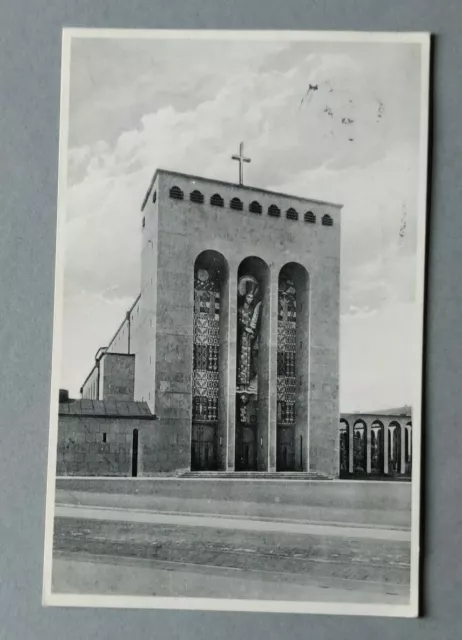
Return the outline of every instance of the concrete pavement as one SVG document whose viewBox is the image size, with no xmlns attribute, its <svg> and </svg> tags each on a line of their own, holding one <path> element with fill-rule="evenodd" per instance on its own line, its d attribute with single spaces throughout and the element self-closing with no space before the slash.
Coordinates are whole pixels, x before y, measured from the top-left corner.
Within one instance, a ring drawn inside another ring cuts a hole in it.
<svg viewBox="0 0 462 640">
<path fill-rule="evenodd" d="M 60 504 L 56 506 L 55 515 L 62 518 L 76 518 L 88 520 L 118 521 L 136 523 L 164 524 L 182 526 L 206 527 L 216 529 L 230 529 L 238 531 L 266 531 L 340 537 L 345 538 L 365 538 L 375 540 L 392 540 L 406 542 L 410 542 L 410 532 L 405 531 L 363 527 L 352 527 L 319 523 L 304 523 L 286 520 L 282 521 L 276 520 L 245 519 L 234 517 L 230 518 L 215 514 L 211 515 L 199 514 L 182 514 L 167 512 L 154 512 L 145 510 L 125 509 L 110 507 L 92 507 Z"/>
<path fill-rule="evenodd" d="M 197 496 L 185 496 L 181 491 L 178 496 L 167 495 L 157 492 L 146 494 L 127 494 L 115 492 L 105 492 L 57 489 L 55 499 L 56 504 L 71 504 L 84 506 L 124 508 L 164 512 L 187 513 L 200 513 L 204 514 L 242 517 L 247 518 L 289 520 L 312 522 L 336 523 L 350 527 L 376 527 L 389 529 L 410 530 L 410 514 L 406 511 L 353 507 L 347 502 L 342 505 L 312 505 L 309 501 L 296 503 L 286 502 L 270 495 L 264 500 L 257 502 L 251 500 L 237 499 L 239 496 L 231 496 L 235 499 L 219 500 L 206 492 Z"/>
<path fill-rule="evenodd" d="M 314 601 L 348 603 L 407 604 L 409 600 L 409 587 L 405 585 L 385 585 L 378 583 L 365 584 L 361 581 L 323 578 L 300 577 L 286 574 L 258 571 L 248 573 L 241 570 L 192 565 L 179 565 L 163 562 L 126 560 L 128 559 L 94 556 L 81 556 L 77 562 L 72 555 L 57 553 L 54 559 L 53 582 L 53 591 L 61 593 L 77 593 L 115 595 L 144 596 L 224 598 L 294 601 Z"/>
</svg>

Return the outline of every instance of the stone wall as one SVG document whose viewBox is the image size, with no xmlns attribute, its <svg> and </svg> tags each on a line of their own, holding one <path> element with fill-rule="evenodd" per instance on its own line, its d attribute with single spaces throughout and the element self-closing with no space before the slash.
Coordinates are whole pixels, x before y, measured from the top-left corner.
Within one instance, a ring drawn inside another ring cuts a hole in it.
<svg viewBox="0 0 462 640">
<path fill-rule="evenodd" d="M 158 220 L 157 211 L 158 206 L 157 185 L 153 183 L 147 197 L 142 210 L 143 217 L 139 224 L 142 228 L 141 239 L 141 271 L 140 278 L 141 290 L 140 299 L 136 309 L 136 318 L 134 317 L 132 337 L 136 355 L 135 398 L 147 402 L 151 410 L 155 413 L 156 340 L 157 304 L 157 224 Z M 165 281 L 163 285 L 173 290 L 181 284 L 173 279 Z M 181 384 L 181 379 L 171 380 L 172 385 Z"/>
<path fill-rule="evenodd" d="M 157 472 L 166 460 L 166 455 L 161 453 L 168 448 L 160 439 L 156 421 L 145 403 L 104 402 L 100 401 L 83 400 L 60 405 L 58 428 L 57 467 L 57 475 L 92 476 L 132 476 L 134 432 L 138 432 L 137 476 L 142 476 Z"/>
<path fill-rule="evenodd" d="M 135 356 L 126 354 L 116 353 L 107 353 L 100 359 L 102 392 L 100 400 L 109 400 L 134 401 L 135 376 Z"/>
</svg>

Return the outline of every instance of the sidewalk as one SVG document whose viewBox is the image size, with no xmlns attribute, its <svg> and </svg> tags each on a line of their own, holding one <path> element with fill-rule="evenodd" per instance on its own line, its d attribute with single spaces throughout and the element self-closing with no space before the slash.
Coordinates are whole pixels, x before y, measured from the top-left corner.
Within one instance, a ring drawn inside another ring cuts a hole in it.
<svg viewBox="0 0 462 640">
<path fill-rule="evenodd" d="M 228 517 L 216 514 L 157 512 L 145 510 L 111 507 L 91 507 L 79 505 L 58 504 L 55 509 L 55 517 L 123 522 L 202 527 L 247 531 L 275 532 L 325 536 L 336 536 L 344 538 L 364 538 L 376 540 L 384 540 L 410 542 L 410 532 L 376 527 L 352 527 L 336 524 L 302 522 L 293 520 L 267 519 Z"/>
<path fill-rule="evenodd" d="M 71 491 L 58 489 L 55 498 L 56 504 L 142 510 L 165 513 L 198 514 L 208 514 L 214 517 L 219 516 L 253 518 L 262 520 L 271 519 L 333 524 L 351 527 L 377 527 L 389 530 L 409 531 L 409 514 L 401 512 L 392 512 L 382 509 L 364 509 L 352 508 L 347 504 L 343 507 L 315 506 L 300 504 L 290 504 L 268 499 L 264 502 L 257 502 L 213 499 L 206 497 L 191 497 L 137 494 L 127 494 L 84 491 Z"/>
</svg>

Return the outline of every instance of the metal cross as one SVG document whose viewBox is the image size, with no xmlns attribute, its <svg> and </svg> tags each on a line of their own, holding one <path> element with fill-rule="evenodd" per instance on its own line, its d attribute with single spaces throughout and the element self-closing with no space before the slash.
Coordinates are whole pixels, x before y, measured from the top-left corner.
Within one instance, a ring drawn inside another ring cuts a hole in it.
<svg viewBox="0 0 462 640">
<path fill-rule="evenodd" d="M 244 144 L 242 141 L 240 144 L 239 151 L 239 155 L 233 155 L 231 159 L 236 160 L 239 162 L 239 184 L 243 186 L 243 163 L 245 162 L 250 163 L 252 159 L 244 157 Z"/>
</svg>

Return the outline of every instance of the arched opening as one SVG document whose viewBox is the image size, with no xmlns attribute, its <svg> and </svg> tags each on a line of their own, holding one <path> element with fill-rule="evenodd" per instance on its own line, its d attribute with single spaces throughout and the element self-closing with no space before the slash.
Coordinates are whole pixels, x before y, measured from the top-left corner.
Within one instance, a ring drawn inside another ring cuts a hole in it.
<svg viewBox="0 0 462 640">
<path fill-rule="evenodd" d="M 261 204 L 257 201 L 252 201 L 249 206 L 249 211 L 253 213 L 260 214 L 262 213 L 262 208 Z"/>
<path fill-rule="evenodd" d="M 401 426 L 399 422 L 393 420 L 388 427 L 388 475 L 400 475 L 401 473 L 402 439 Z"/>
<path fill-rule="evenodd" d="M 202 193 L 198 190 L 193 190 L 190 194 L 190 201 L 194 203 L 203 204 L 204 202 L 204 197 Z"/>
<path fill-rule="evenodd" d="M 242 211 L 243 209 L 243 204 L 241 200 L 239 198 L 235 197 L 231 199 L 230 204 L 230 208 L 234 210 Z"/>
<path fill-rule="evenodd" d="M 224 440 L 224 427 L 223 408 L 225 404 L 225 380 L 227 368 L 226 332 L 227 328 L 227 305 L 222 303 L 226 297 L 228 277 L 227 263 L 223 255 L 215 251 L 203 251 L 197 258 L 194 267 L 194 310 L 193 333 L 193 382 L 192 407 L 191 469 L 198 471 L 215 470 L 225 465 L 219 443 Z"/>
<path fill-rule="evenodd" d="M 357 420 L 353 426 L 353 474 L 361 476 L 366 475 L 367 471 L 367 430 L 366 423 L 362 420 Z"/>
<path fill-rule="evenodd" d="M 314 223 L 316 222 L 316 218 L 315 214 L 311 211 L 309 211 L 304 214 L 304 221 L 308 223 Z"/>
<path fill-rule="evenodd" d="M 248 257 L 241 262 L 238 271 L 237 296 L 237 333 L 236 356 L 236 418 L 235 467 L 236 471 L 255 470 L 266 470 L 268 463 L 268 402 L 263 402 L 262 389 L 266 389 L 269 376 L 268 347 L 269 341 L 269 315 L 266 307 L 269 303 L 269 269 L 267 264 L 258 257 Z"/>
<path fill-rule="evenodd" d="M 331 216 L 327 214 L 325 214 L 322 218 L 322 225 L 327 226 L 333 226 L 333 220 Z"/>
<path fill-rule="evenodd" d="M 405 474 L 410 476 L 412 473 L 412 423 L 408 422 L 405 427 Z"/>
<path fill-rule="evenodd" d="M 383 476 L 384 472 L 384 431 L 385 431 L 383 423 L 379 420 L 375 420 L 371 426 L 371 475 Z"/>
<path fill-rule="evenodd" d="M 175 199 L 182 200 L 184 197 L 184 192 L 177 186 L 172 186 L 169 191 L 169 194 L 170 198 Z"/>
<path fill-rule="evenodd" d="M 212 195 L 210 199 L 210 203 L 212 206 L 223 207 L 224 205 L 224 201 L 220 194 L 217 193 Z"/>
<path fill-rule="evenodd" d="M 268 207 L 268 215 L 269 215 L 273 217 L 280 217 L 281 213 L 280 208 L 276 205 L 273 204 Z"/>
<path fill-rule="evenodd" d="M 308 442 L 308 372 L 309 368 L 308 357 L 309 331 L 308 312 L 309 280 L 307 270 L 297 263 L 288 263 L 280 270 L 278 282 L 277 401 L 277 444 L 276 467 L 277 471 L 304 470 L 308 466 L 306 446 Z"/>
<path fill-rule="evenodd" d="M 131 473 L 132 477 L 137 477 L 138 473 L 138 429 L 134 429 L 132 436 L 132 468 Z"/>
<path fill-rule="evenodd" d="M 286 212 L 286 218 L 290 220 L 298 220 L 298 213 L 295 209 L 291 207 Z"/>
<path fill-rule="evenodd" d="M 340 435 L 339 452 L 340 458 L 339 462 L 340 476 L 347 476 L 350 472 L 350 467 L 349 463 L 350 455 L 350 427 L 348 421 L 344 419 L 340 419 Z"/>
</svg>

